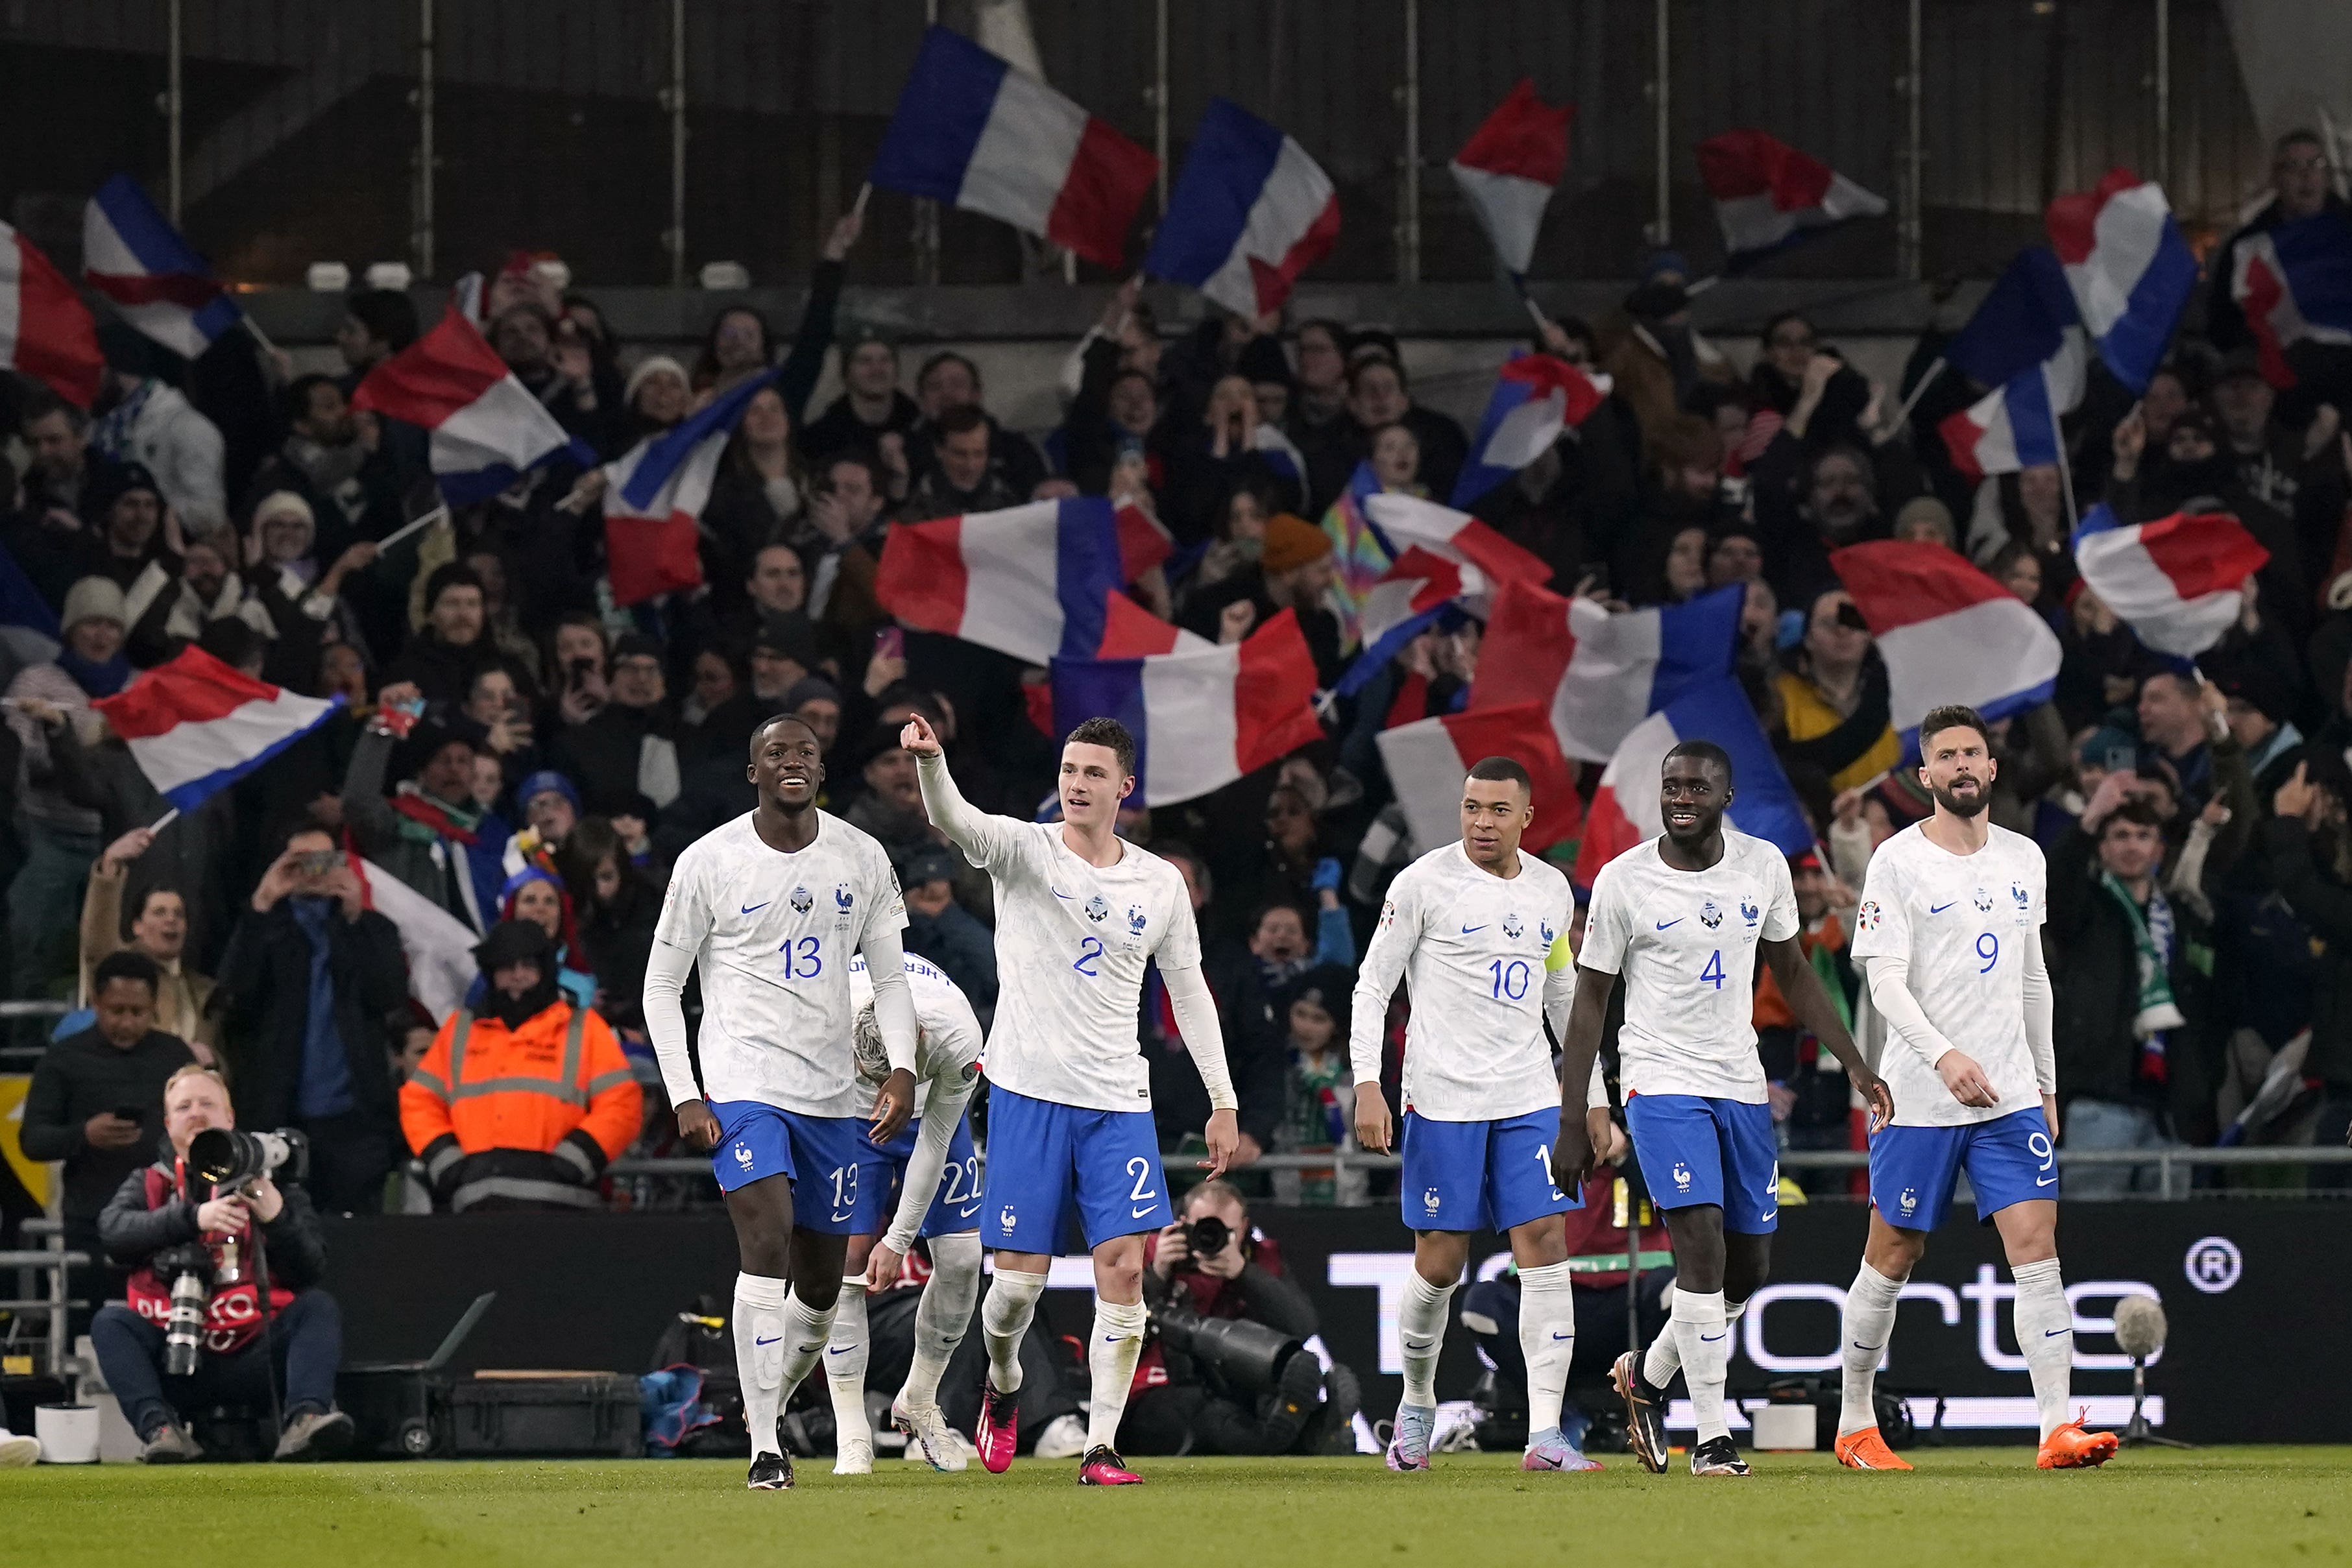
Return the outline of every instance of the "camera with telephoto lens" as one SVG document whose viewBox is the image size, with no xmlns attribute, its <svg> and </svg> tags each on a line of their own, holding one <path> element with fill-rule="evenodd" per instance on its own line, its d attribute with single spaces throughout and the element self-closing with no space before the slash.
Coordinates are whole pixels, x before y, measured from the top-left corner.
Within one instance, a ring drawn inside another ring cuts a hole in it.
<svg viewBox="0 0 2352 1568">
<path fill-rule="evenodd" d="M 1204 1214 L 1181 1226 L 1181 1229 L 1194 1265 L 1203 1259 L 1221 1254 L 1232 1239 L 1233 1230 L 1227 1221 L 1218 1216 Z"/>
<path fill-rule="evenodd" d="M 1254 1395 L 1275 1389 L 1289 1359 L 1303 1349 L 1303 1342 L 1267 1325 L 1245 1320 L 1203 1316 L 1191 1306 L 1189 1296 L 1180 1288 L 1151 1311 L 1151 1324 L 1164 1348 L 1191 1356 L 1236 1394 Z"/>
<path fill-rule="evenodd" d="M 155 1255 L 151 1265 L 156 1276 L 172 1280 L 165 1338 L 165 1371 L 169 1375 L 184 1377 L 194 1375 L 198 1365 L 214 1276 L 214 1260 L 208 1248 L 200 1240 L 177 1245 Z"/>
<path fill-rule="evenodd" d="M 231 1128 L 209 1128 L 196 1134 L 190 1141 L 187 1160 L 189 1174 L 211 1185 L 217 1194 L 243 1190 L 254 1182 L 290 1166 L 289 1178 L 299 1181 L 307 1172 L 307 1138 L 295 1129 L 282 1128 L 273 1132 L 250 1132 Z"/>
</svg>

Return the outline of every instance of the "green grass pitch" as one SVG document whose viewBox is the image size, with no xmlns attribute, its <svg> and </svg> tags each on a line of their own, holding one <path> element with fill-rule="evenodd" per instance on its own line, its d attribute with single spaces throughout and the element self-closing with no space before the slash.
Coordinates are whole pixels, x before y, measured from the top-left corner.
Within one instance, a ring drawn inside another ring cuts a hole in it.
<svg viewBox="0 0 2352 1568">
<path fill-rule="evenodd" d="M 1020 1462 L 1006 1475 L 941 1476 L 885 1458 L 873 1478 L 835 1480 L 825 1459 L 804 1462 L 796 1491 L 748 1494 L 738 1462 L 537 1462 L 18 1469 L 0 1472 L 0 1560 L 41 1568 L 152 1561 L 179 1568 L 436 1564 L 646 1568 L 793 1563 L 900 1565 L 1203 1563 L 1273 1568 L 1437 1562 L 1450 1568 L 1575 1561 L 1705 1565 L 1995 1563 L 2117 1564 L 2352 1563 L 2352 1448 L 2240 1448 L 2184 1452 L 2128 1451 L 2101 1472 L 2037 1472 L 2025 1448 L 1914 1450 L 1915 1475 L 1845 1473 L 1823 1456 L 1760 1455 L 1748 1480 L 1645 1475 L 1628 1456 L 1611 1456 L 1600 1475 L 1523 1475 L 1509 1456 L 1442 1456 L 1429 1475 L 1396 1476 L 1372 1458 L 1139 1460 L 1148 1484 L 1114 1492 L 1078 1489 L 1073 1462 Z"/>
</svg>

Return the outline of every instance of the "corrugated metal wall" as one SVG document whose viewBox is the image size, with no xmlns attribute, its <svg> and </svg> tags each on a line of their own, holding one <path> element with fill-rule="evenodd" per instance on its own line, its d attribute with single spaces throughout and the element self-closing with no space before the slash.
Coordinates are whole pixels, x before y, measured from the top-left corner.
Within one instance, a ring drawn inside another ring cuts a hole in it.
<svg viewBox="0 0 2352 1568">
<path fill-rule="evenodd" d="M 519 246 L 559 251 L 584 280 L 653 284 L 668 277 L 671 0 L 438 0 L 436 271 L 447 276 Z M 289 282 L 314 258 L 363 262 L 409 256 L 417 120 L 412 106 L 422 0 L 183 0 L 184 226 L 232 276 Z M 1924 271 L 1986 274 L 2039 229 L 2038 210 L 2053 191 L 2088 186 L 2113 162 L 2156 169 L 2154 0 L 1927 0 L 1923 6 Z M 871 158 L 925 20 L 924 0 L 687 0 L 687 260 L 738 259 L 772 283 L 798 276 Z M 1578 107 L 1569 178 L 1553 203 L 1535 266 L 1539 277 L 1622 277 L 1634 266 L 1655 213 L 1655 0 L 1418 0 L 1423 279 L 1483 278 L 1492 265 L 1444 169 L 1448 156 L 1518 77 Z M 1720 249 L 1688 149 L 1705 136 L 1742 124 L 1766 129 L 1897 202 L 1904 170 L 1906 5 L 1897 0 L 1668 0 L 1673 241 L 1704 269 Z M 1343 237 L 1318 277 L 1370 282 L 1400 276 L 1406 0 L 1168 0 L 1169 117 L 1175 154 L 1209 97 L 1222 93 L 1285 127 L 1324 163 L 1342 193 Z M 81 195 L 118 168 L 164 186 L 166 0 L 0 0 L 0 210 L 70 257 Z M 2264 161 L 2217 0 L 2172 0 L 2171 193 L 2191 227 L 2222 227 L 2263 182 Z M 1029 0 L 1047 77 L 1139 141 L 1153 141 L 1154 0 Z M 1013 282 L 1035 260 L 1002 225 L 946 214 L 938 269 L 947 282 Z M 1888 277 L 1897 263 L 1892 214 L 1776 261 L 1776 271 L 1820 277 Z M 920 264 L 910 203 L 878 193 L 858 267 L 874 282 L 915 282 Z M 940 0 L 943 21 L 970 27 L 971 0 Z"/>
</svg>

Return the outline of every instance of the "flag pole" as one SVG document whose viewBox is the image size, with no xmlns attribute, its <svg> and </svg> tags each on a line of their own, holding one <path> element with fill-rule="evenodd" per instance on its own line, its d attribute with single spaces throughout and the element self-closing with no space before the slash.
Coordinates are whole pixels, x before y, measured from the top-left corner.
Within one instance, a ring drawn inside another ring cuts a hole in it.
<svg viewBox="0 0 2352 1568">
<path fill-rule="evenodd" d="M 862 183 L 853 204 L 851 215 L 862 219 L 873 189 L 872 182 L 868 181 Z"/>
<path fill-rule="evenodd" d="M 408 537 L 448 517 L 451 512 L 446 503 L 404 525 L 377 542 L 378 550 L 386 549 Z"/>
<path fill-rule="evenodd" d="M 1927 368 L 1919 380 L 1906 395 L 1895 413 L 1889 428 L 1899 430 L 1906 423 L 1914 407 L 1944 370 L 1948 361 L 1939 355 Z"/>
<path fill-rule="evenodd" d="M 148 831 L 151 835 L 158 834 L 181 816 L 180 808 L 174 807 L 166 811 L 163 815 L 149 827 Z"/>
<path fill-rule="evenodd" d="M 248 312 L 241 316 L 245 325 L 264 352 L 274 356 L 282 352 Z"/>
<path fill-rule="evenodd" d="M 2070 539 L 2080 524 L 2071 474 L 2071 466 L 2058 412 L 2053 402 L 2051 407 L 2051 423 L 2057 462 L 2061 476 Z"/>
</svg>

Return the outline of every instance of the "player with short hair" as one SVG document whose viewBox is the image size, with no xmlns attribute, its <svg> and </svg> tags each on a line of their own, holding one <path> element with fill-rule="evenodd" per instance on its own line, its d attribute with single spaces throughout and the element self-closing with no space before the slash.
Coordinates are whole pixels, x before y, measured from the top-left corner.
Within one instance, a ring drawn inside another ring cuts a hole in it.
<svg viewBox="0 0 2352 1568">
<path fill-rule="evenodd" d="M 1399 1317 L 1404 1385 L 1385 1460 L 1394 1471 L 1425 1471 L 1436 1411 L 1433 1381 L 1454 1292 L 1466 1268 L 1470 1233 L 1486 1228 L 1507 1235 L 1523 1289 L 1519 1334 L 1528 1378 L 1529 1435 L 1521 1467 L 1549 1472 L 1600 1469 L 1564 1436 L 1559 1421 L 1574 1342 L 1573 1298 L 1560 1214 L 1581 1205 L 1580 1186 L 1555 1185 L 1551 1166 L 1552 1110 L 1560 1096 L 1544 1023 L 1564 1024 L 1575 986 L 1568 934 L 1574 900 L 1565 875 L 1518 846 L 1533 813 L 1532 781 L 1523 766 L 1507 757 L 1488 757 L 1468 769 L 1459 804 L 1462 839 L 1420 856 L 1392 880 L 1353 994 L 1350 1049 L 1359 1145 L 1383 1155 L 1391 1147 L 1392 1120 L 1381 1088 L 1385 1019 L 1400 977 L 1412 998 L 1403 1062 L 1401 1201 L 1405 1224 L 1415 1231 L 1414 1260 Z M 1607 1089 L 1592 1071 L 1593 1115 L 1608 1120 Z"/>
<path fill-rule="evenodd" d="M 864 1390 L 869 1358 L 866 1293 L 892 1289 L 918 1234 L 929 1242 L 931 1270 L 917 1306 L 913 1358 L 906 1383 L 893 1405 L 893 1423 L 914 1438 L 933 1469 L 958 1472 L 966 1468 L 966 1455 L 938 1406 L 938 1385 L 966 1331 L 978 1293 L 982 1259 L 978 1231 L 980 1165 L 964 1115 L 981 1071 L 982 1030 L 970 1002 L 949 977 L 911 953 L 902 964 L 919 1025 L 913 1123 L 887 1144 L 866 1137 L 857 1185 L 860 1230 L 850 1239 L 825 1364 L 837 1434 L 835 1474 L 871 1474 L 874 1455 Z M 876 1015 L 871 980 L 862 956 L 849 962 L 855 1017 L 853 1038 L 859 1080 L 877 1089 L 891 1071 Z"/>
<path fill-rule="evenodd" d="M 1894 1113 L 1888 1088 L 1864 1061 L 1797 940 L 1800 920 L 1787 861 L 1776 846 L 1723 825 L 1736 789 L 1730 758 L 1718 745 L 1694 738 L 1674 747 L 1661 765 L 1662 835 L 1617 856 L 1596 876 L 1561 1065 L 1564 1084 L 1580 1082 L 1597 1051 L 1607 1004 L 1621 975 L 1628 988 L 1619 1060 L 1629 1129 L 1652 1199 L 1664 1213 L 1677 1267 L 1672 1320 L 1643 1354 L 1625 1353 L 1612 1375 L 1626 1403 L 1635 1454 L 1654 1474 L 1665 1470 L 1664 1389 L 1679 1365 L 1688 1385 L 1698 1432 L 1689 1458 L 1694 1475 L 1748 1475 L 1730 1436 L 1723 1405 L 1731 1329 L 1749 1296 L 1766 1281 L 1779 1202 L 1777 1147 L 1751 1011 L 1759 952 L 1798 1019 L 1839 1060 L 1872 1106 L 1874 1127 Z M 1573 1189 L 1592 1163 L 1593 1145 L 1579 1105 L 1563 1091 L 1555 1155 L 1559 1186 Z"/>
<path fill-rule="evenodd" d="M 2036 1394 L 2042 1469 L 2098 1467 L 2116 1454 L 2119 1439 L 2067 1418 L 2074 1326 L 2054 1240 L 2059 1185 L 2053 994 L 2039 935 L 2046 915 L 2046 864 L 2033 841 L 1990 823 L 1987 811 L 1998 769 L 1986 721 L 1967 706 L 1943 706 L 1927 713 L 1920 727 L 1920 779 L 1933 799 L 1933 815 L 1882 842 L 1868 863 L 1851 955 L 1864 970 L 1873 1003 L 1890 1027 L 1883 1064 L 1904 1112 L 1870 1140 L 1870 1233 L 1843 1316 L 1843 1404 L 1834 1452 L 1848 1469 L 1911 1469 L 1881 1437 L 1873 1406 L 1874 1374 L 1890 1339 L 1899 1295 L 1966 1170 L 1979 1219 L 1997 1228 L 2015 1280 L 2015 1333 Z"/>
<path fill-rule="evenodd" d="M 793 1474 L 776 1431 L 782 1405 L 820 1358 L 832 1328 L 848 1239 L 858 1230 L 866 1134 L 887 1145 L 913 1112 L 918 1025 L 903 967 L 904 907 L 887 854 L 874 838 L 815 806 L 824 778 L 819 737 L 806 721 L 785 714 L 761 724 L 750 740 L 747 776 L 756 790 L 754 809 L 690 844 L 675 865 L 648 956 L 643 999 L 648 1028 L 684 1142 L 711 1154 L 740 1247 L 732 1324 L 752 1451 L 751 1490 L 788 1490 Z M 875 973 L 874 1005 L 889 1069 L 877 1094 L 859 1084 L 851 1039 L 854 1013 L 848 960 L 861 951 Z M 688 970 L 699 967 L 703 1000 L 697 1086 L 680 998 Z"/>
<path fill-rule="evenodd" d="M 1068 736 L 1056 783 L 1063 821 L 1038 824 L 975 811 L 960 795 L 929 724 L 919 715 L 908 720 L 901 743 L 917 757 L 927 814 L 973 864 L 989 871 L 995 889 L 1000 997 L 987 1047 L 989 1145 L 982 1211 L 983 1245 L 994 1253 L 995 1273 L 981 1312 L 990 1362 L 975 1441 L 986 1469 L 1000 1473 L 1012 1464 L 1017 1436 L 1018 1352 L 1073 1208 L 1092 1252 L 1097 1300 L 1088 1345 L 1091 1394 L 1081 1485 L 1137 1483 L 1116 1452 L 1117 1434 L 1142 1345 L 1144 1237 L 1172 1222 L 1136 1024 L 1146 967 L 1156 959 L 1182 1041 L 1209 1093 L 1206 1168 L 1221 1175 L 1239 1145 L 1235 1102 L 1186 885 L 1176 867 L 1116 836 L 1118 806 L 1135 787 L 1135 741 L 1115 719 L 1088 719 Z"/>
</svg>

